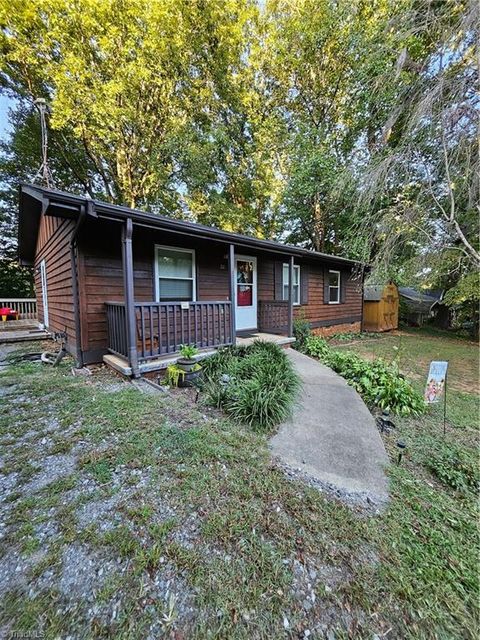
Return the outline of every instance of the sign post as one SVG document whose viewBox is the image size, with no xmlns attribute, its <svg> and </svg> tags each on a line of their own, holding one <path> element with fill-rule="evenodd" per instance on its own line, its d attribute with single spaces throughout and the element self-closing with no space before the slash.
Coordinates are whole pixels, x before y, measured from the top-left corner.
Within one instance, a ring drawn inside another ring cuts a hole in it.
<svg viewBox="0 0 480 640">
<path fill-rule="evenodd" d="M 446 432 L 446 407 L 447 379 L 448 361 L 433 361 L 431 362 L 424 395 L 425 402 L 428 404 L 435 404 L 439 402 L 443 393 L 444 402 L 443 423 L 444 436 Z"/>
</svg>

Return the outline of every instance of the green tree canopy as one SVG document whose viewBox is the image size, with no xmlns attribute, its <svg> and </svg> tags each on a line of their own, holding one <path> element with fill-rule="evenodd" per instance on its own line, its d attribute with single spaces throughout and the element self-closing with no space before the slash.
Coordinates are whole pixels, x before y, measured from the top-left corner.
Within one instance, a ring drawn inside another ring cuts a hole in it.
<svg viewBox="0 0 480 640">
<path fill-rule="evenodd" d="M 5 92 L 16 97 L 18 107 L 12 117 L 12 136 L 0 149 L 4 224 L 14 231 L 13 189 L 20 179 L 32 179 L 40 163 L 38 120 L 32 102 L 41 96 L 49 105 L 50 163 L 58 187 L 262 237 L 273 238 L 369 261 L 376 275 L 458 292 L 446 298 L 455 304 L 466 295 L 460 283 L 467 277 L 469 301 L 479 265 L 478 224 L 479 203 L 478 102 L 475 86 L 478 81 L 479 6 L 476 0 L 436 2 L 425 0 L 351 0 L 269 0 L 262 4 L 249 0 L 41 0 L 0 0 L 0 80 Z"/>
</svg>

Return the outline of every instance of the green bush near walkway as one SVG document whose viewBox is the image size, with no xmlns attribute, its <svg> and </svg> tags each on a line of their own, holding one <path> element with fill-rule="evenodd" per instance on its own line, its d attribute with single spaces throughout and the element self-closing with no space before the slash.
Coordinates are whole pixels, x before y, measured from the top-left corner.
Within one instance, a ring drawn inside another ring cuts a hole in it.
<svg viewBox="0 0 480 640">
<path fill-rule="evenodd" d="M 323 338 L 316 336 L 310 336 L 306 338 L 303 350 L 306 354 L 317 358 L 347 380 L 362 396 L 367 404 L 375 405 L 399 415 L 406 416 L 413 416 L 422 414 L 426 407 L 422 397 L 404 377 L 394 363 L 388 364 L 380 359 L 370 362 L 353 353 L 332 349 Z"/>
<path fill-rule="evenodd" d="M 275 344 L 256 340 L 251 346 L 232 347 L 221 350 L 204 362 L 203 371 L 205 383 L 204 390 L 210 404 L 223 409 L 233 418 L 257 430 L 269 430 L 284 420 L 290 413 L 299 385 L 299 380 L 283 350 Z"/>
</svg>

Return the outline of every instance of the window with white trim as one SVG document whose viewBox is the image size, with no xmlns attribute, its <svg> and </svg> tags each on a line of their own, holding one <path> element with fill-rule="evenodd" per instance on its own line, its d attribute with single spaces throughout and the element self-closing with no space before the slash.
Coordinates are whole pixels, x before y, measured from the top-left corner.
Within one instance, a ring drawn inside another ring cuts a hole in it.
<svg viewBox="0 0 480 640">
<path fill-rule="evenodd" d="M 293 305 L 300 305 L 300 265 L 293 265 Z M 289 264 L 283 264 L 283 300 L 288 300 L 289 296 Z"/>
<path fill-rule="evenodd" d="M 329 270 L 329 279 L 328 283 L 329 295 L 329 304 L 336 304 L 340 303 L 340 285 L 341 287 L 340 278 L 340 271 L 333 270 Z"/>
<path fill-rule="evenodd" d="M 155 274 L 156 300 L 161 302 L 186 301 L 195 301 L 195 251 L 193 250 L 162 246 L 155 246 Z"/>
</svg>

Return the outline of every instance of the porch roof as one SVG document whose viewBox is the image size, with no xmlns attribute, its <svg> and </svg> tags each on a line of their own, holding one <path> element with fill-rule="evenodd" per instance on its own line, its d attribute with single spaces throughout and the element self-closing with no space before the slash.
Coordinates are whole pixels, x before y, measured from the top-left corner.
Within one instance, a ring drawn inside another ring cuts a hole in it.
<svg viewBox="0 0 480 640">
<path fill-rule="evenodd" d="M 164 215 L 146 212 L 120 205 L 116 205 L 36 185 L 22 184 L 20 188 L 19 227 L 18 237 L 19 241 L 19 257 L 22 264 L 33 264 L 38 231 L 41 214 L 65 218 L 76 219 L 83 210 L 92 218 L 107 219 L 121 221 L 130 218 L 134 224 L 146 227 L 175 232 L 181 235 L 214 240 L 222 243 L 307 259 L 352 266 L 361 266 L 360 262 L 295 246 L 221 230 L 216 228 L 187 221 L 173 219 Z"/>
</svg>

